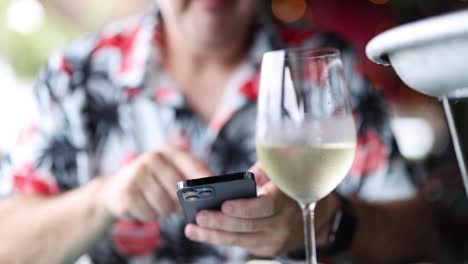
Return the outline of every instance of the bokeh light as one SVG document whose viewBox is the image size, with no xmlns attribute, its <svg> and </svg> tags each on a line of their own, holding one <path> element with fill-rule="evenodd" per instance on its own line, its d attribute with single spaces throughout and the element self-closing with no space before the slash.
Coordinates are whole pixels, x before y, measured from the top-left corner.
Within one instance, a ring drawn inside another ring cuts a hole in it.
<svg viewBox="0 0 468 264">
<path fill-rule="evenodd" d="M 37 0 L 16 0 L 12 1 L 7 10 L 6 19 L 7 24 L 9 29 L 15 32 L 26 35 L 34 32 L 38 30 L 42 24 L 44 20 L 44 9 L 41 3 Z"/>
<path fill-rule="evenodd" d="M 422 118 L 416 117 L 413 118 L 409 117 L 400 117 L 391 119 L 391 126 L 394 133 L 396 142 L 402 155 L 406 158 L 412 160 L 421 160 L 429 154 L 435 142 L 434 132 L 429 122 Z"/>
<path fill-rule="evenodd" d="M 282 21 L 290 23 L 298 20 L 302 18 L 305 14 L 307 8 L 307 4 L 305 0 L 272 0 L 272 11 L 275 17 Z"/>
</svg>

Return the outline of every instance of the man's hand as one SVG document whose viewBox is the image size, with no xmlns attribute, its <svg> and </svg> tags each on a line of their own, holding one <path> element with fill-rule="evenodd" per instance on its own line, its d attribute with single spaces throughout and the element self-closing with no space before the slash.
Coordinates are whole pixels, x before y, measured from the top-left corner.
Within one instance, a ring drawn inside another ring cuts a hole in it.
<svg viewBox="0 0 468 264">
<path fill-rule="evenodd" d="M 188 238 L 197 241 L 221 245 L 239 246 L 258 256 L 276 256 L 304 247 L 303 223 L 301 209 L 297 203 L 279 190 L 267 177 L 264 171 L 257 164 L 250 170 L 255 173 L 259 189 L 259 194 L 257 198 L 226 201 L 222 206 L 222 211 L 202 211 L 198 213 L 196 219 L 197 225 L 191 224 L 186 226 L 185 233 Z M 331 196 L 317 206 L 317 217 L 316 222 L 318 241 L 323 244 L 328 234 L 329 223 L 336 209 L 337 202 L 335 197 Z"/>
<path fill-rule="evenodd" d="M 174 148 L 169 148 L 161 151 L 142 155 L 131 162 L 113 175 L 108 176 L 103 179 L 102 183 L 100 199 L 104 208 L 115 218 L 128 218 L 143 221 L 155 220 L 166 216 L 176 211 L 180 211 L 180 207 L 177 196 L 176 189 L 176 183 L 184 180 L 210 176 L 212 174 L 205 164 L 192 156 L 188 153 Z"/>
</svg>

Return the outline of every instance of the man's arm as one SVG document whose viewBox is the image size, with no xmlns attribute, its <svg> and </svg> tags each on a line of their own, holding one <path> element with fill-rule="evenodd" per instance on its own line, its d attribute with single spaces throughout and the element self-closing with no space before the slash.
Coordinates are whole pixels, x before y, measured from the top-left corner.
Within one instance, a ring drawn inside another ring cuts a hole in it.
<svg viewBox="0 0 468 264">
<path fill-rule="evenodd" d="M 16 196 L 0 201 L 0 235 L 2 243 L 0 243 L 0 263 L 70 263 L 78 257 L 102 235 L 106 232 L 112 221 L 112 215 L 97 202 L 100 191 L 102 179 L 97 179 L 80 188 L 55 197 L 21 196 Z"/>
<path fill-rule="evenodd" d="M 211 172 L 202 161 L 196 159 L 190 154 L 174 148 L 168 148 L 158 152 L 143 154 L 118 171 L 113 175 L 98 177 L 87 184 L 74 190 L 52 198 L 25 196 L 16 196 L 0 201 L 0 263 L 69 263 L 74 261 L 97 241 L 109 228 L 115 219 L 128 218 L 140 221 L 154 221 L 180 210 L 175 187 L 178 181 L 209 176 Z"/>
</svg>

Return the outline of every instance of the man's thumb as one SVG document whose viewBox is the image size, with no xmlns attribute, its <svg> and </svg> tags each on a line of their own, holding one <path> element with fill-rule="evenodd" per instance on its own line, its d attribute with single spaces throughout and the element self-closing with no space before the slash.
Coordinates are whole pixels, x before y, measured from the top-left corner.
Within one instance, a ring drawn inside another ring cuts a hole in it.
<svg viewBox="0 0 468 264">
<path fill-rule="evenodd" d="M 270 180 L 266 173 L 261 166 L 260 162 L 258 160 L 249 170 L 249 171 L 255 174 L 255 178 L 257 186 L 260 187 L 264 185 L 268 182 L 270 181 Z"/>
</svg>

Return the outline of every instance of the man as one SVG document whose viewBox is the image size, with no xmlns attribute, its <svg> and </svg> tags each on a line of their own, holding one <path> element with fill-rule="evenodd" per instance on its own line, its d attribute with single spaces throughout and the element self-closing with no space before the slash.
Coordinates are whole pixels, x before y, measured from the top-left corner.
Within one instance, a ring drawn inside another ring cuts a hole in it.
<svg viewBox="0 0 468 264">
<path fill-rule="evenodd" d="M 112 27 L 98 35 L 79 41 L 52 58 L 38 82 L 36 89 L 40 116 L 21 146 L 16 149 L 2 167 L 2 180 L 12 184 L 11 192 L 19 194 L 4 200 L 0 212 L 0 234 L 4 242 L 0 246 L 0 263 L 49 263 L 72 262 L 81 257 L 95 263 L 219 263 L 225 261 L 245 261 L 250 255 L 263 257 L 298 256 L 304 247 L 301 211 L 296 203 L 277 189 L 258 164 L 250 168 L 259 178 L 259 198 L 229 201 L 224 204 L 221 212 L 199 212 L 196 225 L 185 225 L 181 215 L 175 189 L 177 181 L 249 169 L 256 161 L 254 139 L 258 71 L 262 53 L 280 46 L 270 27 L 265 25 L 263 1 L 237 0 L 159 0 L 158 16 L 150 15 L 122 26 Z M 336 193 L 331 194 L 318 204 L 316 222 L 318 244 L 325 256 L 343 255 L 370 263 L 403 262 L 432 258 L 437 248 L 437 238 L 430 211 L 415 189 L 408 181 L 402 161 L 393 145 L 383 102 L 370 88 L 363 79 L 352 75 L 351 52 L 332 37 L 319 35 L 300 44 L 317 46 L 334 45 L 342 48 L 356 111 L 359 131 L 358 150 L 355 165 Z M 331 222 L 339 220 L 338 211 L 346 216 L 342 230 L 333 228 Z M 336 239 L 329 239 L 330 234 L 336 235 Z"/>
</svg>

